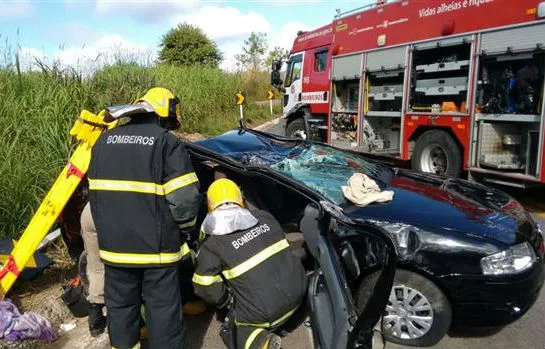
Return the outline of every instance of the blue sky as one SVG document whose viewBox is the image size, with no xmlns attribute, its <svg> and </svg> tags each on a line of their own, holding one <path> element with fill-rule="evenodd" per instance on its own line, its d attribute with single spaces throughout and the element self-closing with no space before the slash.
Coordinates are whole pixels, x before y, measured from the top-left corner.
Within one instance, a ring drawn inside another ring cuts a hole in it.
<svg viewBox="0 0 545 349">
<path fill-rule="evenodd" d="M 240 52 L 244 40 L 253 31 L 267 33 L 270 47 L 279 46 L 290 48 L 297 31 L 315 28 L 331 21 L 337 8 L 348 10 L 371 2 L 367 0 L 322 1 L 318 0 L 280 1 L 216 1 L 194 0 L 44 0 L 0 0 L 0 53 L 6 50 L 6 38 L 13 49 L 18 47 L 25 63 L 30 65 L 34 57 L 52 59 L 57 59 L 68 65 L 83 66 L 98 57 L 106 62 L 119 53 L 140 57 L 144 61 L 153 59 L 161 36 L 178 23 L 187 22 L 198 25 L 216 42 L 225 55 L 222 67 L 229 68 L 234 65 L 234 55 Z"/>
</svg>

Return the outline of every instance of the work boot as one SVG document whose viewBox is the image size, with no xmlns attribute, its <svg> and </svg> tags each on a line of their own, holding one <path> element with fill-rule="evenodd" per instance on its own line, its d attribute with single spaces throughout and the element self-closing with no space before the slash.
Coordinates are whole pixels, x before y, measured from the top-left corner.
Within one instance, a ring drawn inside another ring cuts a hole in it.
<svg viewBox="0 0 545 349">
<path fill-rule="evenodd" d="M 106 323 L 106 318 L 103 314 L 102 309 L 104 304 L 89 303 L 89 311 L 88 320 L 90 333 L 92 337 L 96 337 L 100 335 L 105 331 Z"/>
<path fill-rule="evenodd" d="M 266 338 L 261 347 L 261 349 L 281 349 L 281 337 L 273 333 L 269 333 Z"/>
</svg>

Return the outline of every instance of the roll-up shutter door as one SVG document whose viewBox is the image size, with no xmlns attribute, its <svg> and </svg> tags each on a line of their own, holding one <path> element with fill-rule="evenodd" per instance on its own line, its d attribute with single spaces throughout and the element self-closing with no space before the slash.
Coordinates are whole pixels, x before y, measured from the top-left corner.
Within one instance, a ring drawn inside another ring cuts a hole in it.
<svg viewBox="0 0 545 349">
<path fill-rule="evenodd" d="M 354 54 L 356 55 L 351 55 L 334 58 L 333 61 L 332 80 L 343 80 L 358 79 L 361 77 L 362 67 L 362 54 Z"/>
<path fill-rule="evenodd" d="M 459 37 L 456 37 L 452 38 L 433 41 L 420 43 L 414 45 L 415 50 L 422 50 L 431 49 L 437 47 L 438 45 L 442 47 L 459 45 L 464 43 L 468 43 L 472 41 L 472 36 L 463 36 Z"/>
<path fill-rule="evenodd" d="M 366 69 L 371 72 L 383 70 L 390 70 L 404 68 L 406 59 L 406 46 L 389 49 L 371 52 L 367 54 L 367 65 Z"/>
<path fill-rule="evenodd" d="M 504 53 L 509 51 L 513 52 L 517 52 L 533 50 L 538 47 L 545 48 L 545 24 L 540 24 L 538 25 L 528 26 L 486 33 L 482 33 L 481 48 L 481 53 L 486 54 L 493 54 Z"/>
</svg>

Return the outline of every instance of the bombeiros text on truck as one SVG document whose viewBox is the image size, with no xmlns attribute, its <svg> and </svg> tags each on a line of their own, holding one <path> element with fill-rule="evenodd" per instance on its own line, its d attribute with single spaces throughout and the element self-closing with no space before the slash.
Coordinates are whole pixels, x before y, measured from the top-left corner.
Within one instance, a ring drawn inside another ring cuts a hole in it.
<svg viewBox="0 0 545 349">
<path fill-rule="evenodd" d="M 481 0 L 427 1 L 402 0 L 398 1 L 379 1 L 375 4 L 344 13 L 338 13 L 333 22 L 313 31 L 299 32 L 290 54 L 284 80 L 280 78 L 281 62 L 273 62 L 272 84 L 284 92 L 283 108 L 286 135 L 323 141 L 341 148 L 392 157 L 411 162 L 413 169 L 458 177 L 466 173 L 472 178 L 482 178 L 495 183 L 522 185 L 545 183 L 544 125 L 545 55 L 545 1 L 529 0 Z"/>
</svg>

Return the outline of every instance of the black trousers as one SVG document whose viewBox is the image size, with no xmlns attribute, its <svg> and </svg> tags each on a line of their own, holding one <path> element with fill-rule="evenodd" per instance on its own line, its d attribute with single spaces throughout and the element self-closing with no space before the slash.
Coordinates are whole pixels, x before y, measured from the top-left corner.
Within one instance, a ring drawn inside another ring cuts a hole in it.
<svg viewBox="0 0 545 349">
<path fill-rule="evenodd" d="M 150 348 L 163 348 L 182 349 L 184 339 L 182 317 L 182 303 L 180 288 L 179 265 L 153 268 L 132 268 L 105 266 L 105 299 L 108 317 L 108 328 L 111 345 L 116 348 L 125 349 L 132 348 L 140 342 L 140 323 L 141 306 L 145 304 L 145 316 Z"/>
</svg>

